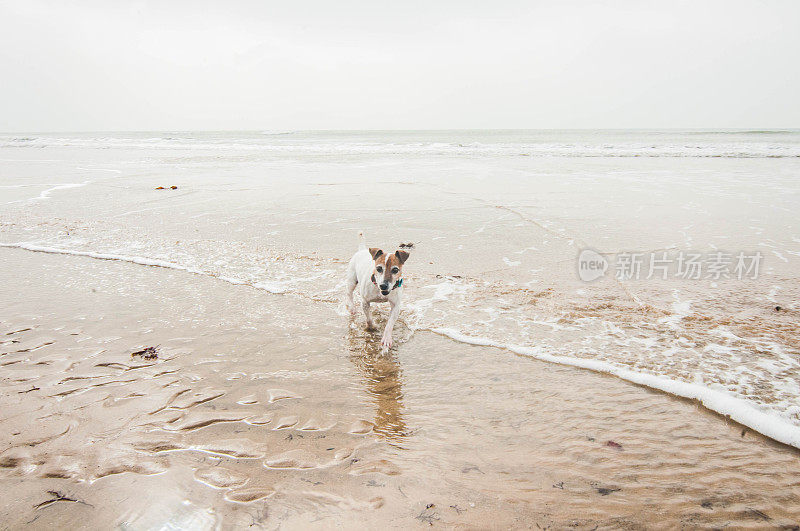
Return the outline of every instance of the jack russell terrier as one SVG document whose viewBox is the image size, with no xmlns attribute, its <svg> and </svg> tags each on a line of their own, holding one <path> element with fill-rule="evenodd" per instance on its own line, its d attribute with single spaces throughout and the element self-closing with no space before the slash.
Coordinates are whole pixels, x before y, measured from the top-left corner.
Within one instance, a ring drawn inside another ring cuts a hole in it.
<svg viewBox="0 0 800 531">
<path fill-rule="evenodd" d="M 390 313 L 387 321 L 382 339 L 382 345 L 386 350 L 392 346 L 392 329 L 400 313 L 403 278 L 402 273 L 403 265 L 409 256 L 409 252 L 402 250 L 397 250 L 393 253 L 388 255 L 378 248 L 366 248 L 363 232 L 359 232 L 359 250 L 354 254 L 349 263 L 346 276 L 346 293 L 347 305 L 351 315 L 355 316 L 356 308 L 353 299 L 353 291 L 358 287 L 368 330 L 374 329 L 372 318 L 370 312 L 370 305 L 374 302 L 390 302 Z"/>
</svg>

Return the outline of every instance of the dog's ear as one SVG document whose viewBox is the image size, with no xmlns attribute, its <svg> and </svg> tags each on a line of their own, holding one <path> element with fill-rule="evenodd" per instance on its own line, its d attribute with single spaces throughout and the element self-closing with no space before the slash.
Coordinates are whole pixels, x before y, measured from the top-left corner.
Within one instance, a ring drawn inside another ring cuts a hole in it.
<svg viewBox="0 0 800 531">
<path fill-rule="evenodd" d="M 369 252 L 374 260 L 376 260 L 379 256 L 383 254 L 382 250 L 378 248 L 369 248 Z"/>
<path fill-rule="evenodd" d="M 402 266 L 409 256 L 409 252 L 408 252 L 404 250 L 397 250 L 396 249 L 395 254 L 399 261 Z"/>
</svg>

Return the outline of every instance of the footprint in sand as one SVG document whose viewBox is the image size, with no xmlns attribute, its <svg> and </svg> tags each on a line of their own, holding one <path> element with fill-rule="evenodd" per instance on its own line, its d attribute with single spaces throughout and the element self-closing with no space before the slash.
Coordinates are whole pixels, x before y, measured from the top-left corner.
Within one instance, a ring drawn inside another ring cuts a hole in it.
<svg viewBox="0 0 800 531">
<path fill-rule="evenodd" d="M 334 459 L 338 461 L 342 461 L 347 458 L 351 456 L 353 452 L 353 448 L 342 448 L 335 453 L 334 458 Z"/>
<path fill-rule="evenodd" d="M 351 470 L 351 474 L 360 475 L 372 473 L 378 473 L 390 476 L 399 475 L 400 471 L 399 467 L 393 463 L 387 460 L 382 459 L 368 462 L 360 463 L 353 466 Z"/>
<path fill-rule="evenodd" d="M 195 479 L 200 482 L 219 489 L 240 487 L 247 483 L 249 477 L 221 467 L 214 467 L 197 470 L 194 475 Z"/>
<path fill-rule="evenodd" d="M 173 426 L 162 426 L 165 431 L 190 431 L 202 428 L 214 424 L 222 422 L 235 422 L 243 420 L 245 416 L 234 412 L 228 412 L 221 411 L 217 412 L 202 412 L 189 415 Z"/>
<path fill-rule="evenodd" d="M 306 451 L 297 449 L 299 450 L 292 450 L 270 457 L 264 461 L 264 466 L 268 468 L 293 469 L 305 469 L 316 468 L 320 466 L 314 455 Z"/>
<path fill-rule="evenodd" d="M 270 389 L 268 391 L 269 397 L 268 402 L 272 403 L 279 400 L 288 399 L 298 399 L 302 398 L 302 397 L 290 391 L 282 389 Z"/>
<path fill-rule="evenodd" d="M 256 444 L 249 440 L 245 439 L 232 439 L 230 440 L 220 440 L 207 444 L 195 445 L 191 448 L 211 453 L 239 459 L 253 459 L 263 457 L 264 453 L 260 451 L 256 448 Z"/>
<path fill-rule="evenodd" d="M 153 475 L 165 472 L 168 468 L 167 464 L 153 461 L 149 462 L 137 460 L 136 462 L 109 463 L 98 468 L 98 470 L 93 476 L 98 479 L 107 476 L 129 472 L 144 475 Z"/>
<path fill-rule="evenodd" d="M 251 394 L 243 397 L 238 400 L 236 404 L 243 405 L 250 405 L 257 404 L 258 400 L 256 396 Z"/>
<path fill-rule="evenodd" d="M 329 425 L 324 425 L 316 419 L 312 418 L 304 423 L 298 430 L 305 431 L 318 431 L 327 430 L 333 427 L 336 422 L 327 424 Z"/>
<path fill-rule="evenodd" d="M 158 453 L 185 449 L 185 446 L 170 441 L 162 440 L 156 441 L 146 441 L 133 444 L 133 448 L 139 451 L 149 453 Z"/>
<path fill-rule="evenodd" d="M 220 390 L 206 389 L 194 393 L 184 394 L 176 399 L 169 405 L 169 409 L 187 409 L 209 402 L 222 396 L 226 393 Z"/>
<path fill-rule="evenodd" d="M 354 434 L 365 434 L 371 432 L 374 428 L 375 425 L 371 422 L 364 420 L 358 420 L 350 427 L 349 433 Z"/>
<path fill-rule="evenodd" d="M 227 500 L 238 503 L 249 503 L 266 498 L 275 493 L 274 489 L 266 488 L 254 488 L 252 489 L 240 490 L 227 493 L 225 497 Z"/>
<path fill-rule="evenodd" d="M 287 416 L 281 418 L 276 422 L 276 426 L 274 430 L 286 429 L 295 426 L 299 422 L 299 418 L 296 416 Z"/>
<path fill-rule="evenodd" d="M 247 424 L 259 426 L 261 425 L 265 425 L 271 422 L 274 416 L 272 413 L 266 413 L 268 414 L 257 415 L 245 418 L 244 420 Z"/>
</svg>

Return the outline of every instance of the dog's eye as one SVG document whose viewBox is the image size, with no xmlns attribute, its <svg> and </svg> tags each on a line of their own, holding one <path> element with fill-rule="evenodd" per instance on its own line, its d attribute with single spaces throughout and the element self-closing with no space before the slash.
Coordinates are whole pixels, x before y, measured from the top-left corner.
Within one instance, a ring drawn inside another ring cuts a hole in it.
<svg viewBox="0 0 800 531">
<path fill-rule="evenodd" d="M 377 272 L 379 273 L 383 272 L 383 268 L 381 266 L 377 266 L 379 267 L 376 267 Z"/>
<path fill-rule="evenodd" d="M 399 268 L 395 267 L 392 268 L 392 273 L 395 274 L 397 274 L 399 272 Z"/>
</svg>

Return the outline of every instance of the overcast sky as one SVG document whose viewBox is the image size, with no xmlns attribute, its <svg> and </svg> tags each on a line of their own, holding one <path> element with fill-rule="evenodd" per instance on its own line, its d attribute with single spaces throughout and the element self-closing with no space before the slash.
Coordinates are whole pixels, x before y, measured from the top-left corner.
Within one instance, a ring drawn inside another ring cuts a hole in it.
<svg viewBox="0 0 800 531">
<path fill-rule="evenodd" d="M 707 1 L 408 1 L 144 1 L 0 0 L 0 131 L 269 129 L 585 128 L 800 128 L 800 0 Z"/>
</svg>

